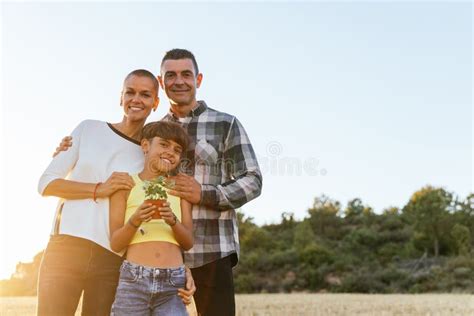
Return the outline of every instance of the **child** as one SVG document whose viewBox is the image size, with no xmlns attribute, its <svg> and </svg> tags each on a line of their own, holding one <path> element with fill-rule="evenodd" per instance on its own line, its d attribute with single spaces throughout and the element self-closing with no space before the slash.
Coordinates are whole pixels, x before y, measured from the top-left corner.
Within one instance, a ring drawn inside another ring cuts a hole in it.
<svg viewBox="0 0 474 316">
<path fill-rule="evenodd" d="M 189 250 L 193 245 L 191 203 L 174 196 L 169 195 L 164 206 L 159 208 L 144 202 L 145 198 L 143 187 L 143 181 L 166 175 L 177 167 L 180 161 L 181 155 L 187 148 L 187 135 L 184 129 L 177 124 L 169 122 L 152 122 L 143 127 L 141 146 L 145 156 L 144 170 L 132 177 L 136 185 L 129 191 L 122 190 L 117 192 L 110 197 L 110 222 L 111 248 L 117 252 L 127 249 L 126 258 L 122 265 L 115 300 L 112 306 L 112 315 L 187 315 L 186 308 L 177 294 L 179 288 L 184 287 L 185 281 L 185 271 L 183 263 L 182 249 Z M 157 212 L 161 215 L 161 219 L 152 219 L 153 214 Z"/>
</svg>

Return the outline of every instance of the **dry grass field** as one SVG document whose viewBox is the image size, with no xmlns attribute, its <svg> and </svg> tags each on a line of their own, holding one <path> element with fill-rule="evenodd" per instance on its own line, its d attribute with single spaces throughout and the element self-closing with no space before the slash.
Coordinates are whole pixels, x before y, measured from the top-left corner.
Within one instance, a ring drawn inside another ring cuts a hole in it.
<svg viewBox="0 0 474 316">
<path fill-rule="evenodd" d="M 466 315 L 474 315 L 474 295 L 442 294 L 400 295 L 371 295 L 349 294 L 257 294 L 253 295 L 236 295 L 237 315 L 243 316 L 304 315 L 372 315 L 376 316 L 393 315 L 453 316 Z M 0 298 L 0 316 L 27 316 L 35 314 L 36 297 L 20 297 L 18 298 Z"/>
</svg>

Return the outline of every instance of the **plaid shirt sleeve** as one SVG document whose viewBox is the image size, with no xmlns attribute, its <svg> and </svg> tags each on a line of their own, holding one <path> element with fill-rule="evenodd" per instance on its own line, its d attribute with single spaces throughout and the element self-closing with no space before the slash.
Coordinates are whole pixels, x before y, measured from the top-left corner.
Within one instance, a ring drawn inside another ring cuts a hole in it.
<svg viewBox="0 0 474 316">
<path fill-rule="evenodd" d="M 225 164 L 226 178 L 231 179 L 219 185 L 207 184 L 202 185 L 201 205 L 222 211 L 238 208 L 260 195 L 262 187 L 262 175 L 259 168 L 255 153 L 248 137 L 241 123 L 234 116 L 224 145 L 224 155 L 223 163 Z"/>
</svg>

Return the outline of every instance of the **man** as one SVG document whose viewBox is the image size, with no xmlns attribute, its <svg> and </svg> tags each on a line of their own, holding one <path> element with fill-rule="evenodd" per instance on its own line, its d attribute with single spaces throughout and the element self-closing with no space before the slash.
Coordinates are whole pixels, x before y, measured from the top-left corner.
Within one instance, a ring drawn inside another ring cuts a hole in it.
<svg viewBox="0 0 474 316">
<path fill-rule="evenodd" d="M 191 269 L 196 286 L 195 298 L 198 312 L 202 315 L 235 315 L 235 305 L 232 269 L 237 263 L 239 254 L 239 245 L 236 209 L 260 195 L 262 186 L 262 177 L 252 145 L 242 125 L 234 116 L 212 109 L 203 101 L 196 101 L 196 91 L 201 85 L 203 78 L 193 54 L 185 49 L 173 49 L 164 55 L 161 65 L 161 75 L 158 79 L 170 101 L 171 108 L 163 120 L 181 123 L 187 130 L 192 145 L 182 166 L 181 173 L 174 177 L 175 185 L 171 193 L 189 201 L 193 204 L 194 246 L 190 251 L 185 252 L 185 262 Z"/>
</svg>

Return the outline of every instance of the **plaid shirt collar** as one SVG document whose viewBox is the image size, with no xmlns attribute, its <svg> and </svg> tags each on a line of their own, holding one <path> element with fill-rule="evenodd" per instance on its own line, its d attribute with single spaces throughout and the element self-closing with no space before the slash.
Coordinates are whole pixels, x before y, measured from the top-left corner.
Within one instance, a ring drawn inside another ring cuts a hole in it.
<svg viewBox="0 0 474 316">
<path fill-rule="evenodd" d="M 185 118 L 191 118 L 196 117 L 200 115 L 207 109 L 207 104 L 204 102 L 206 101 L 198 100 L 197 103 L 196 107 L 189 112 Z M 168 114 L 168 116 L 171 118 L 175 121 L 179 121 L 179 118 L 173 113 L 171 107 Z"/>
</svg>

